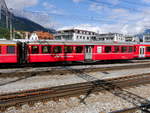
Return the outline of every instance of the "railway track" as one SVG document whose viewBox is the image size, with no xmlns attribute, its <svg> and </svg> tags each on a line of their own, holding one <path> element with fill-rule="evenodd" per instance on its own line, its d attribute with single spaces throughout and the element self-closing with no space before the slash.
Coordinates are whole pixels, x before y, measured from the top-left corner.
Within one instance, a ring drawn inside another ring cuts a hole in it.
<svg viewBox="0 0 150 113">
<path fill-rule="evenodd" d="M 22 92 L 9 93 L 0 95 L 0 109 L 1 111 L 5 111 L 8 108 L 14 106 L 20 106 L 26 104 L 35 103 L 39 101 L 54 100 L 58 100 L 59 98 L 63 98 L 75 96 L 85 95 L 85 97 L 81 100 L 83 101 L 92 93 L 103 91 L 108 91 L 118 96 L 120 96 L 122 89 L 122 88 L 135 86 L 143 84 L 149 84 L 150 82 L 150 74 L 141 74 L 143 75 L 138 75 L 122 77 L 117 78 L 113 79 L 100 80 L 90 81 L 82 83 L 73 84 L 60 86 L 52 87 L 48 88 L 44 88 L 31 90 L 21 91 Z M 128 95 L 131 94 L 126 92 L 126 95 Z M 144 101 L 146 101 L 141 99 L 142 103 Z M 124 92 L 122 95 L 124 96 L 125 94 Z M 133 98 L 137 98 L 136 96 Z"/>
<path fill-rule="evenodd" d="M 144 105 L 138 106 L 130 108 L 128 108 L 124 109 L 111 112 L 108 113 L 136 113 L 138 111 L 143 111 L 143 113 L 150 113 L 149 107 L 150 109 L 150 104 L 146 104 Z"/>
<path fill-rule="evenodd" d="M 10 77 L 27 77 L 31 75 L 61 75 L 72 74 L 72 71 L 69 70 L 72 69 L 77 71 L 81 71 L 86 73 L 93 72 L 100 72 L 113 71 L 117 70 L 132 69 L 145 68 L 150 67 L 150 63 L 139 63 L 137 64 L 130 64 L 118 65 L 110 66 L 104 65 L 106 66 L 99 65 L 101 66 L 97 65 L 83 66 L 70 66 L 72 67 L 68 66 L 56 67 L 51 68 L 53 67 L 37 68 L 29 68 L 21 70 L 16 70 L 10 71 L 6 70 L 4 71 L 0 70 L 0 76 L 1 78 Z"/>
</svg>

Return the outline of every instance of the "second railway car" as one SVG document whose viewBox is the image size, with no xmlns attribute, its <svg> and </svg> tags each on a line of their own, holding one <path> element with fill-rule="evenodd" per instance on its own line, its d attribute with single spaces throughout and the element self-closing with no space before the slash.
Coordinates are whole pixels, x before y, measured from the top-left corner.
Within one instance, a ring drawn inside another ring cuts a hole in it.
<svg viewBox="0 0 150 113">
<path fill-rule="evenodd" d="M 28 52 L 27 57 L 28 63 L 39 62 L 54 62 L 73 61 L 80 61 L 84 62 L 89 61 L 110 60 L 132 59 L 135 57 L 134 52 L 134 45 L 132 44 L 106 44 L 95 42 L 92 43 L 88 42 L 73 42 L 69 41 L 65 42 L 57 41 L 50 41 L 48 42 L 28 42 L 27 44 Z"/>
</svg>

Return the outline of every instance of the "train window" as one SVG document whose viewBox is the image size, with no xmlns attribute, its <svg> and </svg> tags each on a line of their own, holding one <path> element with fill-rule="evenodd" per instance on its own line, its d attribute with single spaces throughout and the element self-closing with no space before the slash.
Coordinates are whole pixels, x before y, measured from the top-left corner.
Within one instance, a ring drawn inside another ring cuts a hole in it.
<svg viewBox="0 0 150 113">
<path fill-rule="evenodd" d="M 98 46 L 97 49 L 97 53 L 102 53 L 102 46 Z"/>
<path fill-rule="evenodd" d="M 134 47 L 134 52 L 138 51 L 137 50 L 137 47 Z"/>
<path fill-rule="evenodd" d="M 76 49 L 76 53 L 82 53 L 83 51 L 83 47 L 81 46 L 77 46 Z"/>
<path fill-rule="evenodd" d="M 146 51 L 149 52 L 150 52 L 150 47 L 146 47 Z"/>
<path fill-rule="evenodd" d="M 66 54 L 67 53 L 73 53 L 73 47 L 71 46 L 65 46 L 64 50 Z"/>
<path fill-rule="evenodd" d="M 127 47 L 123 47 L 125 46 L 121 47 L 121 52 L 125 53 L 126 51 L 127 53 Z"/>
<path fill-rule="evenodd" d="M 42 53 L 51 53 L 51 47 L 49 46 L 42 46 Z"/>
<path fill-rule="evenodd" d="M 108 53 L 112 52 L 111 51 L 111 46 L 106 46 L 105 48 L 105 52 Z"/>
<path fill-rule="evenodd" d="M 15 46 L 7 46 L 7 53 L 10 54 L 14 54 L 15 52 Z"/>
<path fill-rule="evenodd" d="M 114 53 L 118 53 L 119 51 L 119 46 L 114 46 Z"/>
<path fill-rule="evenodd" d="M 56 53 L 62 53 L 62 47 L 60 46 L 56 46 L 53 48 L 53 52 Z"/>
<path fill-rule="evenodd" d="M 38 54 L 39 52 L 39 47 L 37 46 L 32 46 L 32 54 Z"/>
<path fill-rule="evenodd" d="M 129 47 L 129 52 L 133 52 L 133 47 Z"/>
</svg>

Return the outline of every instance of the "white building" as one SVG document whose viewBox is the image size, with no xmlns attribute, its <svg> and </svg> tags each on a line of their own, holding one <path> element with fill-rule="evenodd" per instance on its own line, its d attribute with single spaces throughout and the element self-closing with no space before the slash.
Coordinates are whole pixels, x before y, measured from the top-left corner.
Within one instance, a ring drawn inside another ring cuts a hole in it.
<svg viewBox="0 0 150 113">
<path fill-rule="evenodd" d="M 143 37 L 143 42 L 150 42 L 150 34 L 144 34 Z"/>
<path fill-rule="evenodd" d="M 125 42 L 125 36 L 123 34 L 115 33 L 109 33 L 105 34 L 98 34 L 96 38 L 97 41 L 101 41 L 108 42 L 106 41 L 111 42 Z"/>
<path fill-rule="evenodd" d="M 66 40 L 81 41 L 86 41 L 95 40 L 96 38 L 96 33 L 91 31 L 82 30 L 76 29 L 65 29 L 67 30 L 62 30 L 58 31 L 56 35 L 55 34 L 55 39 L 58 40 Z"/>
<path fill-rule="evenodd" d="M 134 36 L 128 35 L 125 36 L 125 41 L 128 42 L 140 42 L 139 38 Z"/>
</svg>

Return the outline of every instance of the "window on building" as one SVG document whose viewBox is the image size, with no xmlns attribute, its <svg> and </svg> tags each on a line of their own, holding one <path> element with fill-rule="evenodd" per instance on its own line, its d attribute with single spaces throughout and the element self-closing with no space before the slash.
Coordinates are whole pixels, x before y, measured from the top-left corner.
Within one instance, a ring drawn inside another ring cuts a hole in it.
<svg viewBox="0 0 150 113">
<path fill-rule="evenodd" d="M 73 53 L 73 47 L 71 46 L 65 46 L 64 51 L 66 53 Z"/>
<path fill-rule="evenodd" d="M 39 52 L 39 46 L 32 46 L 32 51 L 31 49 L 32 53 L 33 54 L 38 54 Z"/>
<path fill-rule="evenodd" d="M 56 46 L 53 48 L 53 52 L 56 53 L 62 53 L 62 47 L 60 46 Z"/>
<path fill-rule="evenodd" d="M 119 46 L 114 46 L 114 53 L 118 53 L 119 51 Z"/>
<path fill-rule="evenodd" d="M 82 36 L 80 36 L 80 39 L 82 39 Z"/>
<path fill-rule="evenodd" d="M 91 38 L 87 37 L 87 41 L 88 40 Z"/>
<path fill-rule="evenodd" d="M 111 46 L 106 46 L 105 48 L 105 52 L 108 53 L 112 52 L 111 51 Z"/>
<path fill-rule="evenodd" d="M 129 47 L 129 52 L 133 52 L 133 47 Z"/>
<path fill-rule="evenodd" d="M 149 52 L 150 52 L 150 47 L 146 47 L 146 51 Z"/>
<path fill-rule="evenodd" d="M 127 47 L 123 47 L 125 46 L 121 47 L 121 52 L 125 53 L 126 51 L 127 53 Z"/>
<path fill-rule="evenodd" d="M 57 40 L 61 40 L 61 36 L 56 36 L 55 39 Z"/>
<path fill-rule="evenodd" d="M 51 47 L 49 46 L 42 46 L 42 53 L 51 53 Z"/>
<path fill-rule="evenodd" d="M 83 36 L 84 41 L 85 39 L 85 37 Z"/>
<path fill-rule="evenodd" d="M 82 53 L 83 51 L 83 47 L 81 46 L 77 46 L 76 49 L 76 53 Z"/>
<path fill-rule="evenodd" d="M 78 38 L 80 36 L 77 36 L 77 40 Z"/>
</svg>

